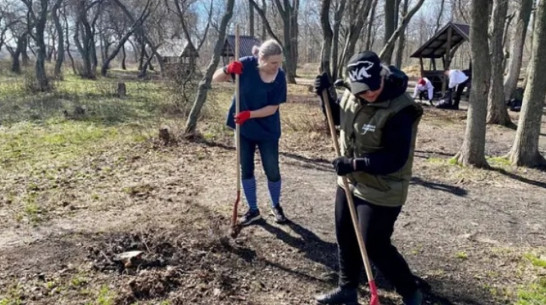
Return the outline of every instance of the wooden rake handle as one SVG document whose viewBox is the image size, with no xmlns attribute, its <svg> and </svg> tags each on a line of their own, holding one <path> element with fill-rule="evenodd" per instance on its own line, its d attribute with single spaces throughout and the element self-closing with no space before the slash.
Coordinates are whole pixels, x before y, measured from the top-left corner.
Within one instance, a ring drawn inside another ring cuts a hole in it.
<svg viewBox="0 0 546 305">
<path fill-rule="evenodd" d="M 343 186 L 347 200 L 353 225 L 364 265 L 369 284 L 371 297 L 370 302 L 371 305 L 380 305 L 377 293 L 377 288 L 373 276 L 372 270 L 369 261 L 363 237 L 359 228 L 358 220 L 353 198 L 352 194 L 350 190 L 348 181 L 346 177 L 342 175 Z M 326 111 L 328 124 L 332 140 L 336 154 L 336 156 L 341 156 L 340 148 L 338 142 L 333 118 L 327 89 L 322 90 L 322 98 Z"/>
</svg>

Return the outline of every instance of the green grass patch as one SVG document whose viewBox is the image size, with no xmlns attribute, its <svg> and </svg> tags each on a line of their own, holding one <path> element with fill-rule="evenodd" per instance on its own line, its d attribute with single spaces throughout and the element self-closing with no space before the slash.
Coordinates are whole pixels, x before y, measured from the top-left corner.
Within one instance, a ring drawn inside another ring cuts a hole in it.
<svg viewBox="0 0 546 305">
<path fill-rule="evenodd" d="M 542 277 L 537 280 L 526 287 L 519 289 L 517 295 L 518 299 L 515 305 L 541 305 L 546 304 L 546 277 Z"/>
<path fill-rule="evenodd" d="M 505 167 L 509 167 L 511 166 L 511 162 L 507 159 L 509 158 L 501 157 L 486 157 L 487 162 L 492 166 Z"/>
<path fill-rule="evenodd" d="M 115 292 L 110 290 L 107 285 L 103 285 L 100 289 L 97 298 L 95 302 L 87 303 L 90 305 L 113 305 L 115 301 L 115 296 L 116 296 Z"/>
<path fill-rule="evenodd" d="M 0 128 L 0 164 L 5 170 L 20 165 L 31 164 L 35 166 L 41 163 L 52 164 L 68 164 L 86 154 L 99 150 L 104 146 L 113 143 L 125 143 L 142 141 L 144 137 L 139 133 L 133 130 L 132 126 L 118 127 L 99 125 L 92 122 L 51 120 L 42 124 L 38 124 L 27 122 L 22 122 L 7 128 Z"/>
<path fill-rule="evenodd" d="M 127 94 L 124 98 L 117 97 L 117 81 L 109 78 L 99 78 L 95 80 L 86 80 L 71 74 L 65 77 L 63 81 L 56 81 L 54 89 L 50 92 L 28 93 L 20 83 L 23 76 L 15 79 L 0 77 L 0 124 L 5 126 L 24 121 L 44 121 L 52 118 L 67 117 L 72 119 L 75 109 L 80 108 L 85 109 L 85 114 L 76 116 L 76 119 L 97 122 L 105 124 L 118 124 L 138 120 L 150 120 L 158 116 L 163 106 L 169 101 L 165 98 L 169 92 L 163 84 L 150 81 L 125 80 Z"/>
<path fill-rule="evenodd" d="M 459 259 L 463 260 L 467 260 L 468 258 L 468 254 L 464 251 L 460 251 L 456 253 L 456 257 Z"/>
<path fill-rule="evenodd" d="M 524 258 L 531 262 L 532 265 L 536 267 L 546 268 L 546 258 L 542 257 L 539 257 L 538 255 L 531 253 L 526 253 L 525 255 L 524 253 Z"/>
<path fill-rule="evenodd" d="M 0 296 L 0 305 L 18 305 L 23 304 L 22 293 L 23 293 L 22 288 L 22 287 L 18 285 L 14 285 L 7 290 L 6 295 L 2 296 Z"/>
</svg>

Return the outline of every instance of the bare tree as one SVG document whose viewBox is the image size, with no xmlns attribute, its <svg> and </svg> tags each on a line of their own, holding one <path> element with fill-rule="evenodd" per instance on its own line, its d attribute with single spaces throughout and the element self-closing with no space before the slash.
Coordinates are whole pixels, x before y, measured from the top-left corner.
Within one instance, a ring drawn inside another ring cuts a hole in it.
<svg viewBox="0 0 546 305">
<path fill-rule="evenodd" d="M 330 77 L 332 74 L 330 61 L 331 59 L 331 55 L 333 36 L 333 32 L 330 24 L 329 17 L 329 13 L 331 4 L 331 0 L 322 0 L 320 15 L 321 26 L 323 34 L 323 38 L 321 54 L 321 61 L 320 72 L 326 72 Z"/>
<path fill-rule="evenodd" d="M 95 26 L 101 11 L 101 5 L 103 0 L 95 0 L 91 1 L 87 0 L 78 0 L 73 4 L 73 8 L 76 14 L 76 22 L 74 34 L 74 42 L 82 58 L 83 64 L 82 70 L 78 72 L 82 78 L 92 79 L 96 78 L 96 69 L 98 62 L 96 54 L 95 31 Z"/>
<path fill-rule="evenodd" d="M 503 43 L 504 25 L 506 18 L 508 6 L 508 0 L 493 0 L 493 12 L 490 24 L 490 35 L 489 33 L 491 52 L 491 85 L 488 96 L 488 102 L 487 123 L 492 124 L 497 124 L 505 126 L 515 126 L 511 121 L 505 105 L 505 101 L 503 83 L 503 64 L 504 58 L 502 41 Z"/>
<path fill-rule="evenodd" d="M 249 16 L 249 34 L 250 36 L 254 36 L 255 29 L 254 20 L 254 10 L 252 5 L 249 0 L 248 4 Z"/>
<path fill-rule="evenodd" d="M 135 34 L 140 45 L 141 51 L 141 61 L 139 65 L 139 77 L 145 77 L 148 69 L 154 56 L 156 57 L 162 73 L 164 72 L 163 62 L 160 54 L 157 53 L 157 50 L 163 41 L 166 30 L 162 26 L 162 17 L 156 14 L 152 17 L 147 18 L 147 23 L 151 23 L 149 27 L 143 24 L 139 24 L 129 8 L 119 0 L 112 0 L 119 6 L 131 22 L 137 25 L 136 27 Z M 151 38 L 152 31 L 153 30 L 155 35 L 157 36 L 155 40 Z M 151 54 L 149 56 L 145 46 L 148 46 Z M 157 8 L 158 3 L 155 3 L 155 7 Z"/>
<path fill-rule="evenodd" d="M 62 8 L 62 16 L 64 23 L 64 27 L 66 47 L 66 52 L 70 60 L 73 73 L 76 74 L 78 73 L 73 56 L 72 57 L 70 46 L 71 46 L 70 42 L 69 27 L 68 15 L 67 11 L 67 7 L 65 4 Z"/>
<path fill-rule="evenodd" d="M 280 0 L 275 0 L 277 10 L 282 20 L 283 32 L 283 42 L 280 41 L 274 33 L 263 9 L 259 7 L 254 0 L 249 0 L 257 12 L 260 14 L 269 34 L 282 45 L 284 50 L 285 62 L 285 69 L 287 80 L 287 82 L 295 84 L 296 80 L 295 81 L 297 67 L 298 53 L 298 22 L 299 0 L 284 0 L 282 4 Z"/>
<path fill-rule="evenodd" d="M 331 61 L 332 68 L 331 70 L 333 74 L 332 76 L 335 80 L 338 76 L 338 66 L 340 71 L 342 67 L 344 66 L 340 64 L 339 55 L 340 29 L 342 18 L 345 11 L 346 4 L 346 0 L 341 0 L 337 3 L 334 15 L 333 33 L 332 54 L 332 63 Z"/>
<path fill-rule="evenodd" d="M 398 17 L 396 14 L 396 0 L 384 0 L 384 28 L 383 45 L 387 45 L 388 42 L 395 30 L 395 21 Z"/>
<path fill-rule="evenodd" d="M 28 11 L 27 11 L 31 24 L 29 24 L 29 28 L 33 28 L 33 32 L 29 30 L 29 33 L 35 42 L 37 47 L 35 68 L 36 84 L 36 89 L 40 91 L 47 91 L 51 89 L 45 68 L 46 51 L 46 47 L 44 34 L 49 10 L 49 0 L 40 0 L 35 2 L 32 0 L 21 0 L 26 6 Z M 59 2 L 63 0 L 57 0 L 54 2 Z"/>
<path fill-rule="evenodd" d="M 515 28 L 512 35 L 506 73 L 504 79 L 504 98 L 509 99 L 517 87 L 517 84 L 521 69 L 522 61 L 523 48 L 527 31 L 529 21 L 532 9 L 533 0 L 522 0 L 517 14 Z"/>
<path fill-rule="evenodd" d="M 375 19 L 376 10 L 378 2 L 378 0 L 373 0 L 369 18 L 368 19 L 367 31 L 366 38 L 366 50 L 370 50 L 372 48 L 374 41 L 373 37 L 375 36 L 373 34 L 372 36 L 373 23 Z"/>
<path fill-rule="evenodd" d="M 539 1 L 537 7 L 536 16 L 536 28 L 533 34 L 533 47 L 530 60 L 527 71 L 528 77 L 528 85 L 525 91 L 516 136 L 511 150 L 509 154 L 509 158 L 513 165 L 532 167 L 546 165 L 546 161 L 539 151 L 539 140 L 544 101 L 546 94 L 546 79 L 542 72 L 543 68 L 546 64 L 546 58 L 542 53 L 546 45 L 546 5 L 545 1 Z"/>
<path fill-rule="evenodd" d="M 26 44 L 28 37 L 29 26 L 27 26 L 28 20 L 25 15 L 24 7 L 19 7 L 24 4 L 12 2 L 7 2 L 1 7 L 0 16 L 2 28 L 0 31 L 0 48 L 5 42 L 5 49 L 9 52 L 12 59 L 11 71 L 15 73 L 20 73 L 21 69 L 20 58 L 24 48 L 26 48 Z"/>
<path fill-rule="evenodd" d="M 345 40 L 343 50 L 339 62 L 341 63 L 337 72 L 337 75 L 342 75 L 348 60 L 354 54 L 357 43 L 360 40 L 365 27 L 367 17 L 370 10 L 371 2 L 366 0 L 359 0 L 355 1 L 349 1 L 346 11 L 346 21 L 347 25 L 345 29 Z M 371 28 L 371 22 L 369 26 Z"/>
<path fill-rule="evenodd" d="M 116 43 L 116 45 L 111 53 L 108 53 L 108 50 L 105 50 L 105 58 L 102 65 L 101 70 L 101 75 L 106 76 L 110 63 L 118 54 L 125 44 L 129 38 L 133 34 L 137 27 L 140 27 L 142 24 L 150 14 L 152 10 L 151 8 L 152 4 L 152 0 L 147 0 L 139 16 L 128 29 L 126 29 L 124 34 L 120 37 Z"/>
<path fill-rule="evenodd" d="M 435 27 L 433 33 L 435 33 L 440 29 L 442 17 L 444 9 L 445 0 L 441 0 L 440 7 L 436 20 Z"/>
<path fill-rule="evenodd" d="M 222 18 L 216 43 L 215 42 L 214 53 L 203 77 L 199 84 L 196 98 L 186 122 L 185 131 L 186 135 L 191 135 L 195 134 L 198 119 L 202 108 L 206 101 L 208 91 L 210 88 L 212 77 L 220 59 L 220 56 L 225 39 L 227 26 L 233 14 L 234 0 L 226 0 L 226 10 Z"/>
<path fill-rule="evenodd" d="M 60 20 L 59 13 L 60 8 L 63 1 L 57 1 L 52 8 L 52 16 L 55 26 L 57 34 L 57 55 L 55 64 L 54 75 L 55 78 L 60 78 L 62 73 L 61 69 L 64 59 L 64 55 L 65 51 L 64 46 L 65 46 L 64 37 L 64 30 Z"/>
<path fill-rule="evenodd" d="M 464 141 L 459 152 L 455 157 L 459 163 L 465 166 L 487 167 L 489 166 L 485 158 L 486 111 L 487 109 L 487 95 L 489 88 L 491 65 L 489 57 L 488 32 L 488 22 L 489 1 L 479 0 L 471 0 L 471 20 L 470 37 L 471 51 L 473 60 L 472 79 L 472 90 L 471 90 Z"/>
<path fill-rule="evenodd" d="M 406 35 L 406 29 L 404 29 L 404 30 L 400 35 L 397 45 L 396 52 L 395 60 L 395 64 L 397 67 L 401 67 L 403 62 L 403 55 L 405 47 Z M 406 16 L 408 12 L 408 10 L 409 0 L 404 0 L 402 7 L 402 16 Z"/>
<path fill-rule="evenodd" d="M 420 8 L 425 0 L 419 0 L 414 6 L 404 17 L 400 25 L 392 34 L 384 46 L 379 55 L 382 61 L 390 64 L 392 57 L 392 55 L 396 41 L 401 34 L 403 33 L 409 22 L 413 16 Z"/>
</svg>

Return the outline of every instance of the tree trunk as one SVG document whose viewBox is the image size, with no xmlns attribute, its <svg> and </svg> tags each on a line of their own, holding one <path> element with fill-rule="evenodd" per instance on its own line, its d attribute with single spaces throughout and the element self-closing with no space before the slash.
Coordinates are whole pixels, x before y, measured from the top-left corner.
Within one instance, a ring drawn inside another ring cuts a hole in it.
<svg viewBox="0 0 546 305">
<path fill-rule="evenodd" d="M 252 5 L 249 0 L 248 6 L 249 12 L 249 34 L 250 36 L 254 36 L 255 27 L 254 22 L 254 10 Z"/>
<path fill-rule="evenodd" d="M 405 44 L 406 35 L 406 31 L 404 30 L 401 34 L 398 41 L 396 54 L 395 59 L 395 65 L 398 67 L 402 67 L 404 54 Z M 409 0 L 404 0 L 402 11 L 402 16 L 406 16 L 406 15 L 408 11 Z"/>
<path fill-rule="evenodd" d="M 492 124 L 498 124 L 504 126 L 515 126 L 511 121 L 505 105 L 505 101 L 503 83 L 503 45 L 502 45 L 504 30 L 504 25 L 506 18 L 508 6 L 507 0 L 494 0 L 492 17 L 490 23 L 490 31 L 491 61 L 491 84 L 488 96 L 488 102 L 487 123 Z"/>
<path fill-rule="evenodd" d="M 471 90 L 464 141 L 460 150 L 456 157 L 458 162 L 464 166 L 489 167 L 485 158 L 486 111 L 487 107 L 487 95 L 489 88 L 491 66 L 489 56 L 488 33 L 488 15 L 489 5 L 488 1 L 480 0 L 472 0 L 470 37 L 471 51 L 471 55 L 473 59 L 472 80 L 472 90 Z"/>
<path fill-rule="evenodd" d="M 338 72 L 338 66 L 341 65 L 339 59 L 339 55 L 340 33 L 340 29 L 343 13 L 344 15 L 346 0 L 341 0 L 337 9 L 334 15 L 333 33 L 332 50 L 331 68 L 332 75 L 331 75 L 333 79 L 337 79 L 338 75 L 337 70 Z"/>
<path fill-rule="evenodd" d="M 281 41 L 274 33 L 265 15 L 265 5 L 263 10 L 258 6 L 254 0 L 249 0 L 256 11 L 259 13 L 262 18 L 263 23 L 271 37 L 279 42 L 283 46 L 285 61 L 284 66 L 286 74 L 287 82 L 294 84 L 296 83 L 295 79 L 296 75 L 298 54 L 298 29 L 297 18 L 299 7 L 299 0 L 293 0 L 293 4 L 291 6 L 290 1 L 286 0 L 284 2 L 284 6 L 277 0 L 275 0 L 276 7 L 283 22 L 283 44 Z M 267 1 L 263 1 L 264 5 Z"/>
<path fill-rule="evenodd" d="M 17 43 L 16 48 L 12 53 L 10 50 L 10 52 L 12 59 L 11 71 L 14 73 L 19 74 L 21 73 L 21 68 L 20 57 L 22 53 L 23 48 L 27 46 L 26 45 L 25 43 L 27 34 L 26 33 L 17 39 Z"/>
<path fill-rule="evenodd" d="M 396 0 L 385 0 L 384 7 L 384 15 L 385 25 L 383 41 L 384 45 L 386 45 L 391 37 L 395 30 L 395 18 L 399 18 L 397 17 L 395 12 L 396 10 L 395 8 Z"/>
<path fill-rule="evenodd" d="M 536 28 L 533 34 L 533 46 L 530 60 L 527 71 L 528 79 L 528 85 L 525 91 L 515 140 L 509 155 L 509 159 L 513 165 L 532 167 L 546 165 L 546 161 L 539 151 L 539 140 L 542 116 L 546 91 L 546 80 L 542 71 L 544 66 L 546 66 L 546 57 L 542 54 L 546 46 L 546 5 L 545 1 L 539 1 L 535 15 L 536 21 Z"/>
<path fill-rule="evenodd" d="M 45 35 L 44 35 L 46 24 L 48 12 L 48 0 L 40 0 L 41 5 L 40 8 L 39 15 L 34 16 L 35 28 L 34 40 L 36 44 L 37 50 L 36 56 L 35 71 L 37 90 L 42 91 L 49 91 L 50 89 L 48 77 L 47 77 L 45 68 L 46 52 Z"/>
<path fill-rule="evenodd" d="M 63 18 L 65 26 L 64 31 L 65 31 L 66 51 L 71 63 L 71 66 L 74 74 L 77 75 L 77 71 L 76 67 L 75 62 L 71 53 L 70 47 L 69 28 L 69 24 L 67 19 L 66 8 L 63 8 Z"/>
<path fill-rule="evenodd" d="M 210 88 L 212 77 L 220 59 L 220 55 L 225 39 L 227 25 L 232 16 L 234 4 L 235 0 L 226 0 L 226 10 L 222 18 L 218 33 L 218 38 L 215 44 L 214 53 L 203 78 L 199 83 L 197 95 L 186 122 L 185 131 L 186 136 L 195 134 L 198 119 L 202 108 L 206 100 L 208 91 Z"/>
<path fill-rule="evenodd" d="M 126 63 L 126 51 L 124 45 L 122 47 L 122 51 L 121 68 L 123 70 L 127 70 Z"/>
<path fill-rule="evenodd" d="M 56 30 L 58 34 L 57 45 L 58 43 L 57 52 L 57 56 L 55 65 L 54 74 L 55 78 L 60 78 L 62 74 L 62 70 L 61 70 L 64 59 L 65 52 L 64 45 L 65 45 L 64 40 L 64 33 L 62 25 L 60 21 L 59 15 L 59 11 L 61 3 L 61 0 L 58 0 L 52 9 L 52 15 L 55 25 Z"/>
<path fill-rule="evenodd" d="M 331 0 L 323 0 L 321 5 L 320 16 L 321 26 L 323 34 L 323 38 L 321 54 L 321 64 L 320 71 L 326 73 L 331 76 L 332 72 L 330 69 L 331 65 L 330 64 L 332 45 L 333 36 L 333 32 L 330 26 L 329 17 L 329 13 L 331 2 Z"/>
<path fill-rule="evenodd" d="M 30 58 L 28 54 L 29 44 L 29 35 L 25 35 L 27 36 L 24 36 L 24 40 L 22 41 L 21 56 L 22 65 L 25 67 L 31 66 L 30 65 Z"/>
<path fill-rule="evenodd" d="M 361 39 L 361 34 L 364 28 L 365 23 L 370 10 L 371 3 L 368 1 L 349 1 L 347 14 L 349 15 L 349 25 L 347 31 L 345 44 L 340 60 L 340 69 L 338 70 L 337 75 L 343 75 L 343 71 L 350 57 L 354 55 L 357 42 Z"/>
<path fill-rule="evenodd" d="M 375 20 L 376 7 L 377 7 L 378 0 L 373 0 L 372 7 L 370 13 L 370 18 L 368 18 L 368 24 L 366 38 L 366 50 L 371 50 L 371 49 L 373 45 L 372 31 L 373 25 L 373 20 Z"/>
<path fill-rule="evenodd" d="M 519 9 L 516 20 L 516 25 L 512 35 L 509 57 L 506 74 L 504 81 L 504 98 L 509 99 L 517 87 L 517 84 L 521 69 L 523 49 L 529 20 L 531 13 L 533 0 L 522 0 L 520 9 Z"/>
<path fill-rule="evenodd" d="M 404 32 L 409 22 L 413 16 L 420 8 L 425 0 L 419 0 L 411 10 L 407 14 L 403 19 L 402 23 L 390 37 L 387 42 L 384 46 L 379 55 L 382 61 L 390 65 L 392 59 L 392 55 L 396 41 L 400 34 Z"/>
<path fill-rule="evenodd" d="M 283 21 L 283 27 L 285 62 L 285 69 L 287 81 L 288 83 L 295 84 L 298 55 L 298 20 L 299 0 L 292 0 L 292 4 L 287 0 L 283 1 L 284 5 L 280 3 L 280 0 L 275 0 L 277 8 Z"/>
</svg>

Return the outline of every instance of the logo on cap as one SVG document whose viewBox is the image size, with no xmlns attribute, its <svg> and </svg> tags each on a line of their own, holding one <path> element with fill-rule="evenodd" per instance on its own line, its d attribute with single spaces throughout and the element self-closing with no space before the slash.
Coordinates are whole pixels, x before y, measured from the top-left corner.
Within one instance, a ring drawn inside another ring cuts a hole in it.
<svg viewBox="0 0 546 305">
<path fill-rule="evenodd" d="M 349 77 L 352 82 L 365 80 L 363 79 L 372 77 L 368 72 L 368 70 L 372 69 L 374 65 L 374 63 L 366 60 L 367 61 L 359 61 L 349 64 L 348 67 L 357 67 L 349 72 Z"/>
</svg>

